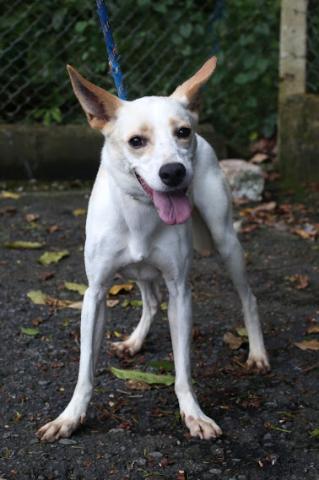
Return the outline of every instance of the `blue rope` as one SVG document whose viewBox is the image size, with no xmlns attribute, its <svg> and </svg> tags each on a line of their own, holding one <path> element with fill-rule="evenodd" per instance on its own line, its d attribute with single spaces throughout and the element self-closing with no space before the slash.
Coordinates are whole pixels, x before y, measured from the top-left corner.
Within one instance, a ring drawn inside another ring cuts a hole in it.
<svg viewBox="0 0 319 480">
<path fill-rule="evenodd" d="M 113 39 L 109 18 L 108 12 L 103 0 L 96 0 L 97 8 L 97 12 L 99 16 L 101 26 L 105 41 L 106 47 L 107 52 L 109 60 L 109 64 L 118 95 L 119 99 L 126 100 L 127 98 L 127 94 L 123 82 L 123 77 L 121 69 L 119 63 L 119 57 L 117 51 L 116 46 Z"/>
</svg>

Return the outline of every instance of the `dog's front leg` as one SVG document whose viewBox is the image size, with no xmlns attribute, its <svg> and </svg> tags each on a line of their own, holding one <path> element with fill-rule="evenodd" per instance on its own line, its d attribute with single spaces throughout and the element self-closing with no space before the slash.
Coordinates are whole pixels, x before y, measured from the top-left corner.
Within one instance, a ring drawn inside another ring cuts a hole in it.
<svg viewBox="0 0 319 480">
<path fill-rule="evenodd" d="M 176 376 L 175 381 L 175 390 L 179 403 L 181 415 L 187 427 L 189 428 L 191 436 L 206 439 L 215 438 L 223 433 L 217 424 L 203 413 L 198 403 L 192 387 L 190 359 L 190 348 L 192 321 L 191 302 L 191 293 L 189 288 L 185 284 L 169 281 L 167 283 L 169 294 L 169 300 L 168 315 L 170 327 L 174 358 Z"/>
<path fill-rule="evenodd" d="M 90 286 L 86 291 L 84 298 L 81 319 L 81 351 L 79 372 L 78 379 L 72 398 L 65 410 L 53 421 L 48 423 L 38 430 L 37 435 L 41 440 L 51 442 L 63 437 L 69 437 L 76 428 L 84 421 L 88 405 L 92 395 L 94 380 L 94 375 L 105 323 L 105 287 L 99 285 L 95 286 Z"/>
</svg>

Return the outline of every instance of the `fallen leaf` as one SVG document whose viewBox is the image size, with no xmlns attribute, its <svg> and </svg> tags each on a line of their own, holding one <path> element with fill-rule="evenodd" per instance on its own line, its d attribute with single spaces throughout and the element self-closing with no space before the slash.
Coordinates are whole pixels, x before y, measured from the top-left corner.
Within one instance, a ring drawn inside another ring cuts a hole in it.
<svg viewBox="0 0 319 480">
<path fill-rule="evenodd" d="M 30 298 L 33 303 L 39 305 L 44 305 L 46 302 L 48 295 L 44 293 L 40 290 L 32 290 L 27 293 L 27 297 Z"/>
<path fill-rule="evenodd" d="M 40 331 L 39 330 L 38 328 L 26 327 L 21 327 L 21 332 L 25 334 L 26 335 L 30 336 L 34 336 L 38 335 Z"/>
<path fill-rule="evenodd" d="M 161 311 L 167 311 L 168 309 L 168 304 L 165 302 L 164 302 L 160 304 L 160 307 Z"/>
<path fill-rule="evenodd" d="M 2 191 L 0 194 L 0 198 L 5 199 L 18 199 L 20 198 L 20 194 L 8 191 Z"/>
<path fill-rule="evenodd" d="M 12 241 L 14 242 L 9 242 L 4 244 L 4 245 L 6 248 L 15 249 L 39 249 L 46 245 L 45 244 L 45 243 L 36 242 L 22 241 Z"/>
<path fill-rule="evenodd" d="M 244 342 L 245 341 L 241 338 L 234 335 L 230 332 L 228 332 L 224 334 L 223 339 L 224 341 L 228 346 L 231 350 L 235 350 L 239 349 Z"/>
<path fill-rule="evenodd" d="M 311 239 L 311 240 L 317 237 L 318 233 L 318 226 L 309 224 L 307 223 L 301 227 L 293 229 L 292 232 L 304 239 Z"/>
<path fill-rule="evenodd" d="M 295 274 L 287 277 L 289 281 L 295 284 L 295 288 L 299 290 L 305 289 L 309 286 L 310 280 L 308 275 Z"/>
<path fill-rule="evenodd" d="M 119 300 L 115 299 L 108 299 L 106 303 L 109 308 L 113 308 L 117 305 L 119 304 Z"/>
<path fill-rule="evenodd" d="M 48 265 L 52 263 L 56 263 L 60 261 L 62 259 L 70 255 L 68 250 L 61 250 L 63 251 L 48 252 L 44 252 L 38 260 L 42 265 Z"/>
<path fill-rule="evenodd" d="M 143 381 L 135 380 L 129 380 L 126 382 L 126 386 L 131 390 L 145 391 L 150 389 L 151 388 L 150 385 Z"/>
<path fill-rule="evenodd" d="M 25 215 L 25 218 L 28 223 L 36 222 L 40 217 L 38 214 L 30 213 L 29 213 Z"/>
<path fill-rule="evenodd" d="M 47 228 L 48 233 L 50 233 L 50 234 L 61 230 L 60 226 L 56 224 L 54 225 L 53 225 Z"/>
<path fill-rule="evenodd" d="M 46 281 L 53 278 L 55 275 L 55 273 L 54 272 L 44 271 L 45 272 L 40 272 L 39 276 L 42 281 Z"/>
<path fill-rule="evenodd" d="M 267 154 L 263 153 L 257 153 L 250 159 L 250 163 L 251 162 L 255 164 L 259 164 L 265 162 L 267 160 L 269 160 L 269 156 Z"/>
<path fill-rule="evenodd" d="M 74 291 L 80 294 L 80 295 L 84 295 L 85 291 L 87 290 L 88 286 L 84 284 L 69 282 L 64 282 L 64 286 L 67 290 Z"/>
<path fill-rule="evenodd" d="M 143 304 L 142 300 L 137 300 L 135 299 L 131 300 L 125 299 L 121 304 L 121 306 L 125 308 L 130 306 L 134 308 L 138 308 L 143 306 Z"/>
<path fill-rule="evenodd" d="M 317 428 L 313 430 L 309 433 L 312 438 L 318 438 L 319 440 L 319 428 Z"/>
<path fill-rule="evenodd" d="M 187 475 L 185 471 L 183 470 L 179 470 L 177 474 L 176 480 L 187 480 Z"/>
<path fill-rule="evenodd" d="M 163 375 L 150 373 L 137 370 L 129 370 L 119 369 L 114 367 L 110 367 L 110 371 L 118 378 L 124 380 L 131 380 L 140 381 L 144 382 L 148 384 L 162 384 L 168 386 L 173 385 L 175 380 L 174 376 L 167 374 Z"/>
<path fill-rule="evenodd" d="M 315 324 L 317 325 L 313 325 L 308 328 L 306 332 L 309 334 L 318 333 L 319 333 L 319 324 Z"/>
<path fill-rule="evenodd" d="M 86 214 L 86 209 L 84 208 L 78 208 L 73 210 L 73 215 L 77 217 L 82 216 Z"/>
<path fill-rule="evenodd" d="M 299 349 L 304 350 L 309 350 L 318 351 L 319 349 L 319 340 L 314 339 L 312 340 L 304 340 L 300 342 L 296 342 L 294 345 L 298 347 Z"/>
<path fill-rule="evenodd" d="M 129 282 L 125 284 L 117 284 L 112 286 L 109 290 L 109 294 L 115 296 L 124 291 L 125 292 L 129 292 L 134 288 L 134 284 L 130 282 Z"/>
<path fill-rule="evenodd" d="M 237 327 L 236 329 L 236 333 L 240 336 L 238 337 L 248 337 L 248 335 L 247 331 L 245 327 Z"/>
</svg>

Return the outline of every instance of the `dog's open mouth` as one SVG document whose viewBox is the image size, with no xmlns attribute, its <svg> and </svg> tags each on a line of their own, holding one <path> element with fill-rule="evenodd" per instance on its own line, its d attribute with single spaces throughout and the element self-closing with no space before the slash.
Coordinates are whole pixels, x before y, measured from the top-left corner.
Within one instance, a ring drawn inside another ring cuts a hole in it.
<svg viewBox="0 0 319 480">
<path fill-rule="evenodd" d="M 171 192 L 161 192 L 154 190 L 146 183 L 144 179 L 135 172 L 135 174 L 140 184 L 146 193 L 152 200 L 161 220 L 165 223 L 171 225 L 184 223 L 190 218 L 192 210 L 191 204 L 186 194 L 186 189 L 182 190 L 178 190 Z"/>
</svg>

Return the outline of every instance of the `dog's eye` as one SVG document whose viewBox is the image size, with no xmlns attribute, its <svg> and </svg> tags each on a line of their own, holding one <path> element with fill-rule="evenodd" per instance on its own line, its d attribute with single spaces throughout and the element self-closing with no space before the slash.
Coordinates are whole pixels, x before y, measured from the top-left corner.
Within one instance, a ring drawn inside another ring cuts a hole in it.
<svg viewBox="0 0 319 480">
<path fill-rule="evenodd" d="M 180 127 L 182 128 L 177 129 L 175 133 L 178 138 L 187 138 L 189 137 L 191 133 L 191 129 L 187 127 Z"/>
<path fill-rule="evenodd" d="M 146 138 L 141 136 L 132 136 L 134 137 L 130 138 L 128 142 L 130 146 L 137 149 L 145 146 L 147 142 Z"/>
</svg>

